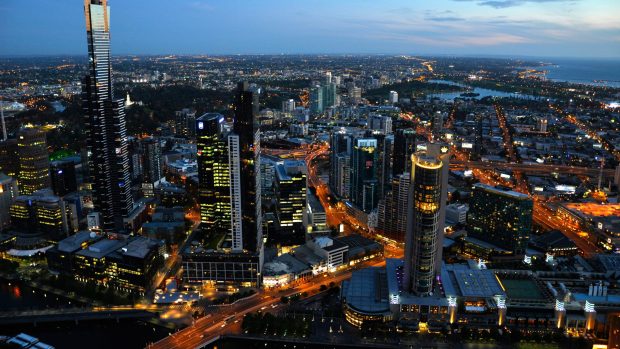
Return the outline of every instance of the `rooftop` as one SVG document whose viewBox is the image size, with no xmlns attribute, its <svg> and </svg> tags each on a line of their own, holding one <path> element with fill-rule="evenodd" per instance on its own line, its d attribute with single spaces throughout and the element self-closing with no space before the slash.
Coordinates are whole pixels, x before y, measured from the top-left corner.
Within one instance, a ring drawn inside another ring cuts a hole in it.
<svg viewBox="0 0 620 349">
<path fill-rule="evenodd" d="M 495 187 L 481 183 L 477 183 L 473 185 L 475 186 L 473 187 L 478 188 L 495 193 L 501 194 L 512 197 L 518 199 L 531 199 L 528 195 L 510 190 L 506 190 L 501 188 L 502 187 Z"/>
<path fill-rule="evenodd" d="M 77 255 L 79 255 L 99 259 L 116 250 L 120 248 L 126 244 L 126 241 L 122 240 L 103 239 L 93 244 L 86 249 L 77 252 Z"/>
<path fill-rule="evenodd" d="M 609 204 L 587 203 L 564 203 L 563 206 L 572 211 L 576 211 L 586 216 L 593 217 L 620 217 L 620 204 Z"/>
<path fill-rule="evenodd" d="M 81 249 L 83 243 L 96 240 L 101 237 L 89 231 L 80 231 L 75 234 L 68 237 L 62 240 L 58 244 L 58 250 L 64 252 L 74 252 Z"/>
<path fill-rule="evenodd" d="M 121 248 L 122 255 L 138 258 L 145 258 L 149 253 L 155 247 L 156 243 L 155 241 L 147 238 L 141 237 L 132 238 L 128 244 Z"/>
<path fill-rule="evenodd" d="M 347 305 L 361 312 L 368 313 L 384 313 L 389 311 L 388 289 L 387 282 L 387 277 L 385 269 L 380 267 L 372 267 L 363 269 L 353 272 L 351 278 L 347 281 L 343 283 L 343 295 L 346 300 Z"/>
<path fill-rule="evenodd" d="M 465 264 L 443 264 L 441 271 L 441 279 L 445 294 L 448 296 L 491 298 L 497 295 L 506 295 L 499 281 L 491 270 L 485 269 L 475 269 Z"/>
<path fill-rule="evenodd" d="M 263 273 L 266 275 L 278 275 L 285 274 L 289 273 L 298 274 L 305 271 L 310 269 L 309 265 L 296 258 L 296 257 L 290 254 L 282 254 L 270 262 L 269 263 L 265 263 Z"/>
<path fill-rule="evenodd" d="M 605 270 L 609 272 L 610 271 L 620 272 L 620 254 L 600 254 L 596 256 L 600 262 Z"/>
</svg>

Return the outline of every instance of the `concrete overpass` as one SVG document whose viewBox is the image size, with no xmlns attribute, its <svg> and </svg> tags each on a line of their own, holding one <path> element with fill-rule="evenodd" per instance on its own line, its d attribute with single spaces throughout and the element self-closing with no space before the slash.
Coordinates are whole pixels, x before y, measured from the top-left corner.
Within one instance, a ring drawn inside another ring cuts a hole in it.
<svg viewBox="0 0 620 349">
<path fill-rule="evenodd" d="M 471 168 L 491 170 L 497 169 L 500 170 L 505 170 L 518 171 L 529 174 L 549 174 L 553 172 L 557 172 L 562 174 L 585 175 L 595 177 L 599 176 L 600 170 L 598 167 L 592 168 L 580 167 L 565 165 L 539 164 L 530 164 L 502 162 L 464 161 L 451 160 L 450 165 L 451 169 L 458 169 Z M 613 178 L 615 170 L 611 169 L 603 169 L 603 178 Z"/>
<path fill-rule="evenodd" d="M 6 312 L 0 313 L 0 325 L 29 324 L 33 324 L 51 322 L 61 322 L 72 321 L 77 323 L 81 321 L 104 320 L 137 319 L 143 319 L 147 320 L 158 316 L 157 314 L 146 310 L 138 309 L 112 309 L 96 310 L 92 308 L 64 308 L 62 309 L 36 310 L 32 311 Z"/>
</svg>

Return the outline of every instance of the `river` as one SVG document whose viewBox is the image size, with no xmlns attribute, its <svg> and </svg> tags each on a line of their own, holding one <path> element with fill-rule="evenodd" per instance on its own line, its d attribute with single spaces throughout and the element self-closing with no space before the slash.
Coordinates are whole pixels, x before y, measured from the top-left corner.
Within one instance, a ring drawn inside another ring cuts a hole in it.
<svg viewBox="0 0 620 349">
<path fill-rule="evenodd" d="M 168 335 L 170 330 L 147 322 L 136 320 L 122 320 L 118 322 L 112 320 L 108 321 L 83 321 L 77 324 L 73 322 L 40 323 L 36 325 L 1 325 L 0 335 L 15 335 L 22 332 L 37 337 L 41 341 L 59 349 L 70 348 L 90 348 L 95 349 L 102 348 L 143 348 L 149 343 L 154 342 Z M 19 282 L 0 279 L 0 312 L 37 310 L 70 307 L 74 306 L 70 300 L 33 289 Z"/>
<path fill-rule="evenodd" d="M 496 90 L 477 87 L 473 87 L 455 82 L 446 80 L 433 79 L 428 81 L 430 83 L 439 83 L 462 87 L 468 89 L 466 92 L 474 93 L 479 95 L 472 97 L 476 99 L 481 99 L 485 97 L 508 97 L 525 99 L 536 100 L 544 97 L 538 97 L 531 95 L 516 93 L 505 92 Z M 446 100 L 453 100 L 458 97 L 463 98 L 469 98 L 461 96 L 463 90 L 458 92 L 452 92 L 429 94 L 428 97 L 437 97 Z"/>
</svg>

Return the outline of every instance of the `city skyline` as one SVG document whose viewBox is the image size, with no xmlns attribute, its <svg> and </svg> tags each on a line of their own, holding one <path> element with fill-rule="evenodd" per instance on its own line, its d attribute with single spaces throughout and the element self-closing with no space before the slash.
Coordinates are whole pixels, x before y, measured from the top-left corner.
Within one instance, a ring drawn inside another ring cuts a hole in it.
<svg viewBox="0 0 620 349">
<path fill-rule="evenodd" d="M 282 1 L 241 4 L 237 1 L 223 3 L 185 0 L 171 3 L 161 1 L 124 3 L 116 5 L 111 16 L 111 25 L 117 28 L 112 49 L 113 55 L 134 54 L 401 54 L 491 56 L 499 55 L 553 57 L 620 57 L 620 25 L 611 14 L 620 10 L 620 5 L 610 0 L 582 1 L 568 0 L 504 0 L 498 1 L 444 0 L 427 4 L 409 4 L 403 1 L 383 3 L 345 1 L 336 3 L 322 1 L 318 3 L 290 5 Z M 0 12 L 6 20 L 0 26 L 0 55 L 81 54 L 85 51 L 85 42 L 76 29 L 84 27 L 80 12 L 69 0 L 50 3 L 36 1 L 35 11 L 28 9 L 26 4 L 11 0 L 0 5 Z"/>
<path fill-rule="evenodd" d="M 30 0 L 20 15 L 0 22 L 0 46 L 17 55 L 21 48 L 48 56 L 3 56 L 0 50 L 0 269 L 0 348 L 108 348 L 189 349 L 227 347 L 443 348 L 483 345 L 489 348 L 606 348 L 620 348 L 620 79 L 619 60 L 599 58 L 616 52 L 619 25 L 610 14 L 617 12 L 612 0 L 437 0 L 429 4 L 352 0 L 299 2 L 187 0 L 164 1 L 78 0 Z M 520 58 L 516 52 L 578 53 L 600 59 Z M 420 53 L 433 48 L 460 52 L 454 56 L 425 56 Z M 123 54 L 123 50 L 145 53 L 163 48 L 174 54 L 144 56 Z M 79 46 L 88 56 L 50 56 Z M 311 54 L 321 50 L 367 50 L 356 54 Z M 213 52 L 238 49 L 262 55 L 219 55 Z M 4 0 L 0 11 L 20 9 L 17 0 Z M 412 54 L 379 54 L 404 47 L 419 51 Z M 207 50 L 208 55 L 177 55 L 189 50 Z M 275 49 L 287 49 L 291 55 L 269 55 Z M 479 58 L 502 53 L 507 58 Z"/>
</svg>

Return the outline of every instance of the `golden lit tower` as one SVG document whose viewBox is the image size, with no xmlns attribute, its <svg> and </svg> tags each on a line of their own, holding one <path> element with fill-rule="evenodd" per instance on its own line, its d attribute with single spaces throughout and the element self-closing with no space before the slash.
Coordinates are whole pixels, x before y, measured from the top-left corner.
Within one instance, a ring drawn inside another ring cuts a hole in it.
<svg viewBox="0 0 620 349">
<path fill-rule="evenodd" d="M 426 151 L 413 154 L 411 158 L 412 163 L 411 180 L 409 188 L 409 196 L 405 252 L 403 288 L 409 292 L 419 296 L 427 296 L 432 294 L 436 276 L 441 267 L 443 235 L 445 220 L 445 208 L 447 197 L 447 183 L 449 167 L 449 156 L 447 147 L 431 143 Z"/>
<path fill-rule="evenodd" d="M 38 190 L 51 187 L 51 182 L 49 172 L 49 156 L 47 148 L 46 137 L 45 132 L 38 128 L 25 128 L 19 131 L 17 138 L 19 165 L 18 182 L 21 195 L 29 195 Z"/>
</svg>

